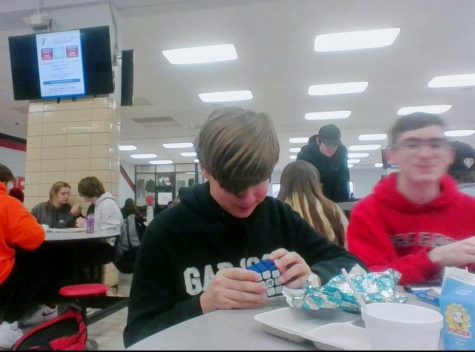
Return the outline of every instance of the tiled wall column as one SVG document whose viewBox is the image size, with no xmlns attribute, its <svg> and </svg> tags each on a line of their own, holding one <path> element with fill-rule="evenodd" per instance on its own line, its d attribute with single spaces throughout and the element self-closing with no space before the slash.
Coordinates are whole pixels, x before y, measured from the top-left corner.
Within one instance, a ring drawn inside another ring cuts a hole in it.
<svg viewBox="0 0 475 352">
<path fill-rule="evenodd" d="M 117 110 L 115 101 L 110 97 L 80 99 L 76 101 L 50 102 L 37 102 L 31 103 L 29 108 L 25 178 L 25 206 L 30 209 L 37 204 L 48 199 L 49 190 L 55 181 L 65 181 L 71 184 L 72 204 L 77 202 L 84 206 L 83 200 L 78 196 L 77 185 L 81 178 L 88 176 L 96 176 L 102 181 L 106 190 L 110 192 L 118 199 L 120 167 L 119 155 L 117 147 L 120 135 L 120 116 Z"/>
<path fill-rule="evenodd" d="M 30 209 L 40 202 L 46 201 L 49 197 L 49 191 L 53 183 L 57 181 L 64 181 L 71 184 L 71 204 L 78 203 L 82 206 L 84 214 L 88 206 L 78 195 L 77 185 L 80 180 L 87 176 L 97 176 L 103 183 L 106 191 L 111 192 L 118 201 L 120 166 L 118 147 L 120 132 L 120 116 L 116 108 L 116 104 L 112 97 L 88 98 L 75 101 L 52 102 L 37 102 L 31 103 L 29 108 L 25 178 L 25 206 Z M 107 264 L 101 270 L 102 282 L 115 287 L 118 283 L 118 272 L 113 264 Z"/>
</svg>

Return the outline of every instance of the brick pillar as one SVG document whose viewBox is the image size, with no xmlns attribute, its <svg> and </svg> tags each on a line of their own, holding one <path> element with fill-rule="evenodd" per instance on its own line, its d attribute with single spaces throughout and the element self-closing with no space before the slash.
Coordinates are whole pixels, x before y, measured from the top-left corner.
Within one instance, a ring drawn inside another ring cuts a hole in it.
<svg viewBox="0 0 475 352">
<path fill-rule="evenodd" d="M 71 184 L 71 203 L 79 203 L 85 212 L 86 205 L 78 195 L 77 186 L 80 179 L 87 176 L 97 176 L 103 183 L 106 191 L 111 192 L 118 201 L 120 166 L 119 155 L 117 146 L 120 138 L 120 115 L 116 108 L 116 103 L 110 95 L 109 97 L 79 99 L 75 101 L 68 100 L 59 102 L 53 101 L 32 102 L 29 107 L 25 179 L 25 206 L 30 209 L 40 202 L 48 200 L 50 187 L 57 181 L 64 181 Z"/>
</svg>

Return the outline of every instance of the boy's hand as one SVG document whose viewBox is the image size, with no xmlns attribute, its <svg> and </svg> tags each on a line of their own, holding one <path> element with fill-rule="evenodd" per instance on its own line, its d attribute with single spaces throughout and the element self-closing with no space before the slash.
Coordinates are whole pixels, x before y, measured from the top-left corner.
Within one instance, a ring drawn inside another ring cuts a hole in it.
<svg viewBox="0 0 475 352">
<path fill-rule="evenodd" d="M 250 309 L 258 307 L 264 304 L 267 300 L 266 288 L 258 282 L 260 279 L 258 274 L 252 271 L 239 268 L 227 268 L 219 271 L 216 275 L 200 298 L 200 302 L 203 313 L 206 313 L 221 309 Z"/>
<path fill-rule="evenodd" d="M 310 268 L 303 258 L 297 252 L 290 252 L 283 248 L 279 248 L 271 253 L 268 258 L 273 260 L 280 273 L 280 283 L 286 287 L 293 289 L 301 289 L 306 282 L 308 277 L 312 272 Z"/>
<path fill-rule="evenodd" d="M 76 219 L 76 227 L 79 228 L 83 228 L 85 227 L 86 219 L 81 217 Z"/>
</svg>

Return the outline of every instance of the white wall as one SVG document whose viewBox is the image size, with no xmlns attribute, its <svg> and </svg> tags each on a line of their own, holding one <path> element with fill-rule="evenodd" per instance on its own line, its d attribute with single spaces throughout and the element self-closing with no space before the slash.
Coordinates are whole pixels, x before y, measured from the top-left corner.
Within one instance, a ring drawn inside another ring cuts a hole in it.
<svg viewBox="0 0 475 352">
<path fill-rule="evenodd" d="M 354 184 L 354 194 L 355 198 L 362 198 L 370 194 L 377 182 L 381 180 L 381 175 L 387 175 L 387 171 L 382 168 L 374 168 L 360 169 L 350 168 L 350 179 Z"/>
</svg>

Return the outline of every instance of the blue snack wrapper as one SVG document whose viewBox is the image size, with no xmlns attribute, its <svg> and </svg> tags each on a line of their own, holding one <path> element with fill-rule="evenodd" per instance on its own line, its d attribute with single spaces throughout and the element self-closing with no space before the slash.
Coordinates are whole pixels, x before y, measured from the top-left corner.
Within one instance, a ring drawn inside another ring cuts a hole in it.
<svg viewBox="0 0 475 352">
<path fill-rule="evenodd" d="M 313 275 L 310 276 L 303 290 L 288 290 L 284 289 L 284 293 L 290 306 L 301 308 L 307 310 L 315 310 L 326 308 L 355 313 L 360 313 L 360 306 L 357 301 L 353 288 L 359 293 L 364 300 L 366 304 L 377 302 L 394 302 L 403 303 L 408 300 L 407 295 L 396 291 L 397 284 L 400 278 L 400 273 L 392 269 L 389 269 L 383 272 L 376 272 L 368 273 L 359 266 L 355 266 L 348 274 L 352 284 L 351 286 L 342 274 L 335 276 L 328 282 L 322 286 L 317 285 Z"/>
</svg>

